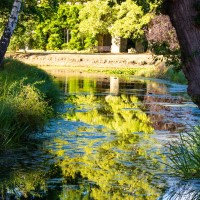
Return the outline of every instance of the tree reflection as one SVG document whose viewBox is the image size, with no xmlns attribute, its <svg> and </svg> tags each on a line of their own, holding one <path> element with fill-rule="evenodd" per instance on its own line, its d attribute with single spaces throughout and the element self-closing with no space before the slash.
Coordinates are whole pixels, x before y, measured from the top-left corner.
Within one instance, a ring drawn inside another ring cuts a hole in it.
<svg viewBox="0 0 200 200">
<path fill-rule="evenodd" d="M 32 196 L 43 199 L 59 199 L 68 200 L 75 199 L 116 200 L 121 199 L 154 200 L 158 198 L 162 192 L 163 187 L 163 181 L 155 174 L 161 171 L 162 167 L 158 161 L 160 159 L 165 160 L 164 155 L 160 155 L 158 148 L 154 148 L 158 143 L 150 136 L 154 131 L 152 124 L 141 103 L 138 96 L 122 94 L 118 96 L 109 95 L 105 96 L 84 95 L 68 96 L 66 104 L 67 111 L 64 117 L 54 131 L 54 136 L 43 145 L 47 148 L 48 153 L 53 155 L 53 159 L 48 162 L 42 164 L 49 166 L 46 171 L 38 169 L 43 165 L 40 164 L 29 171 L 23 170 L 19 173 L 12 173 L 12 178 L 0 185 L 3 189 L 10 190 L 16 187 L 23 195 L 23 199 Z M 73 79 L 75 83 L 71 85 L 66 84 L 66 91 L 76 92 L 80 92 L 81 87 L 85 90 L 94 92 L 93 87 L 96 83 L 92 83 L 89 79 L 86 83 Z M 114 85 L 113 93 L 118 95 L 118 87 Z M 70 127 L 66 122 L 71 122 Z M 78 84 L 78 88 L 72 86 Z"/>
<path fill-rule="evenodd" d="M 59 164 L 65 177 L 72 177 L 76 179 L 78 173 L 81 179 L 76 184 L 80 189 L 74 188 L 70 190 L 68 186 L 63 190 L 61 196 L 65 196 L 66 200 L 68 195 L 80 198 L 85 194 L 84 199 L 135 199 L 155 199 L 160 196 L 161 186 L 155 179 L 155 170 L 161 170 L 157 158 L 160 152 L 152 150 L 152 145 L 156 142 L 149 136 L 153 131 L 149 119 L 139 106 L 137 97 L 125 95 L 117 96 L 98 97 L 89 95 L 90 96 L 75 96 L 69 100 L 75 107 L 68 108 L 68 112 L 65 117 L 71 120 L 78 120 L 94 126 L 102 124 L 104 128 L 97 127 L 92 130 L 94 137 L 89 137 L 91 133 L 91 127 L 86 126 L 78 129 L 88 136 L 84 137 L 79 133 L 80 141 L 78 148 L 83 150 L 79 155 L 69 155 L 66 151 L 62 151 L 66 143 L 61 139 L 55 142 L 60 144 L 51 152 L 63 159 Z M 99 132 L 106 138 L 98 138 Z"/>
<path fill-rule="evenodd" d="M 139 105 L 140 105 L 138 98 L 132 95 L 111 96 L 111 95 L 104 97 L 99 97 L 91 95 L 84 96 L 79 95 L 72 98 L 69 100 L 79 109 L 75 110 L 72 115 L 72 108 L 66 115 L 67 118 L 74 119 L 78 119 L 82 121 L 93 125 L 100 124 L 112 130 L 115 130 L 117 134 L 122 134 L 124 135 L 137 132 L 152 133 L 153 131 L 150 120 L 146 114 L 142 110 Z"/>
</svg>

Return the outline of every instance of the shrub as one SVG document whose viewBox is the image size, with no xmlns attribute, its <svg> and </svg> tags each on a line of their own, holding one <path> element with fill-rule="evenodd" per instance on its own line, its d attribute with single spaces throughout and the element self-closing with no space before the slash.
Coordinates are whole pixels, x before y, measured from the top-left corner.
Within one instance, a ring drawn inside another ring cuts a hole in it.
<svg viewBox="0 0 200 200">
<path fill-rule="evenodd" d="M 61 46 L 63 42 L 62 39 L 61 39 L 59 34 L 55 33 L 53 35 L 52 33 L 48 39 L 47 49 L 50 50 L 57 50 L 61 49 Z"/>
</svg>

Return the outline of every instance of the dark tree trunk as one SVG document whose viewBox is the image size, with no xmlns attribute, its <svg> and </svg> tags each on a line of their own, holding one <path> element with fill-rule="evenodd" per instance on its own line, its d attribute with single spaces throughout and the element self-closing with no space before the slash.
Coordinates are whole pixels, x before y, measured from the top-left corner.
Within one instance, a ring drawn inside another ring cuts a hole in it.
<svg viewBox="0 0 200 200">
<path fill-rule="evenodd" d="M 195 19 L 199 13 L 196 8 L 199 0 L 166 0 L 166 4 L 167 12 L 170 18 L 172 23 L 176 30 L 181 50 L 183 66 L 183 71 L 188 81 L 188 93 L 192 98 L 195 103 L 200 107 L 200 26 L 196 25 Z"/>
<path fill-rule="evenodd" d="M 0 40 L 0 70 L 2 67 L 2 63 L 6 52 L 10 42 L 11 37 L 16 26 L 18 20 L 18 16 L 20 11 L 22 0 L 14 0 L 14 1 L 11 13 L 7 24 L 5 28 L 2 36 Z"/>
<path fill-rule="evenodd" d="M 7 48 L 9 45 L 11 36 L 12 36 L 9 30 L 7 30 L 7 24 L 6 27 L 0 41 L 0 70 L 2 67 L 2 63 L 7 50 Z"/>
</svg>

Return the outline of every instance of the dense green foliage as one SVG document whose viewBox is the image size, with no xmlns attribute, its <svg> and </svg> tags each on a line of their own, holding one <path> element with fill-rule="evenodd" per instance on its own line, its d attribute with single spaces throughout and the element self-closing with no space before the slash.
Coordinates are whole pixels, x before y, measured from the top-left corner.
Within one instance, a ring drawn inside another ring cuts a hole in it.
<svg viewBox="0 0 200 200">
<path fill-rule="evenodd" d="M 78 50 L 92 49 L 97 45 L 98 35 L 110 34 L 115 37 L 120 37 L 132 39 L 132 46 L 136 40 L 144 42 L 147 38 L 150 45 L 156 54 L 163 54 L 163 52 L 168 59 L 170 65 L 176 65 L 180 68 L 180 52 L 169 51 L 168 45 L 164 45 L 170 40 L 172 45 L 177 44 L 176 37 L 174 37 L 174 31 L 168 19 L 159 15 L 154 20 L 154 18 L 160 11 L 160 6 L 162 5 L 162 1 L 154 0 L 124 0 L 120 1 L 116 0 L 108 0 L 76 1 L 68 2 L 65 0 L 45 0 L 37 1 L 26 0 L 23 3 L 18 26 L 11 40 L 10 49 L 15 50 L 22 48 L 22 49 L 59 50 L 63 49 Z M 0 5 L 1 10 L 0 17 L 1 29 L 6 22 L 7 17 L 12 4 L 11 0 L 7 1 L 3 0 Z M 152 46 L 152 41 L 155 46 Z"/>
<path fill-rule="evenodd" d="M 32 1 L 28 0 L 23 3 L 18 26 L 11 41 L 10 49 L 14 50 L 22 48 L 50 50 L 69 49 L 77 49 L 75 50 L 90 49 L 97 45 L 96 39 L 99 34 L 105 34 L 109 33 L 114 36 L 134 39 L 143 38 L 144 37 L 144 28 L 154 15 L 159 4 L 157 1 L 137 1 L 139 0 L 113 1 L 103 0 L 99 1 L 93 0 L 86 3 L 80 2 L 77 3 L 58 0 L 52 0 Z M 2 29 L 7 20 L 12 1 L 8 1 L 5 7 L 0 14 L 1 18 L 0 21 Z M 0 8 L 4 5 L 0 3 Z"/>
<path fill-rule="evenodd" d="M 20 62 L 8 59 L 4 64 L 4 70 L 0 74 L 0 83 L 2 87 L 0 89 L 0 138 L 2 145 L 1 147 L 5 147 L 9 145 L 13 145 L 14 143 L 28 138 L 31 133 L 37 130 L 41 130 L 44 126 L 48 119 L 53 116 L 53 111 L 55 111 L 56 105 L 59 100 L 59 93 L 57 88 L 54 84 L 51 78 L 44 72 L 40 70 L 35 67 L 26 65 Z"/>
<path fill-rule="evenodd" d="M 140 38 L 144 35 L 144 31 L 143 27 L 146 25 L 147 25 L 151 18 L 152 17 L 150 13 L 145 14 L 142 9 L 142 7 L 138 6 L 134 1 L 128 0 L 116 6 L 116 19 L 110 29 L 110 32 L 115 36 L 120 36 L 124 38 L 131 38 L 135 39 Z"/>
<path fill-rule="evenodd" d="M 88 2 L 81 11 L 80 14 L 81 23 L 80 24 L 80 28 L 81 32 L 88 34 L 88 33 L 93 35 L 94 36 L 98 35 L 99 34 L 106 34 L 110 31 L 107 30 L 112 26 L 115 16 L 115 10 L 111 7 L 109 5 L 109 1 L 105 0 L 97 1 L 99 0 L 93 0 L 95 1 Z"/>
</svg>

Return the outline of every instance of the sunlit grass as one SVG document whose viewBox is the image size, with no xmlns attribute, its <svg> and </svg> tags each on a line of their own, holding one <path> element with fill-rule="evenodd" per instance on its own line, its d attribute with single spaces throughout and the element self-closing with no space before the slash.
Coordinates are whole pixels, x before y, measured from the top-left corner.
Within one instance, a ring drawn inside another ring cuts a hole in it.
<svg viewBox="0 0 200 200">
<path fill-rule="evenodd" d="M 136 72 L 132 75 L 139 76 L 150 78 L 157 78 L 169 80 L 178 83 L 183 84 L 187 84 L 187 81 L 182 71 L 177 71 L 172 67 L 156 67 L 152 68 L 147 68 L 141 69 L 143 68 L 136 70 Z"/>
<path fill-rule="evenodd" d="M 169 80 L 178 83 L 183 84 L 187 84 L 187 81 L 182 71 L 177 71 L 172 67 L 166 67 L 164 66 L 160 67 L 156 66 L 154 67 L 151 66 L 147 67 L 142 67 L 132 68 L 128 68 L 104 69 L 100 69 L 102 70 L 96 69 L 88 69 L 87 72 L 94 72 L 110 74 L 121 75 L 132 75 L 141 77 L 152 78 L 157 78 Z"/>
<path fill-rule="evenodd" d="M 8 59 L 4 63 L 4 69 L 0 73 L 0 137 L 1 149 L 11 145 L 14 145 L 21 141 L 27 140 L 29 135 L 35 131 L 42 129 L 50 117 L 52 117 L 57 105 L 59 101 L 59 92 L 57 88 L 48 74 L 43 71 L 32 66 L 27 65 L 18 61 Z"/>
</svg>

